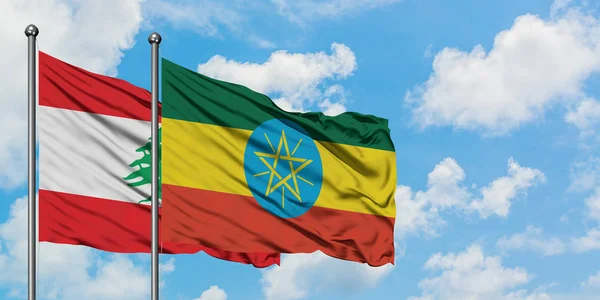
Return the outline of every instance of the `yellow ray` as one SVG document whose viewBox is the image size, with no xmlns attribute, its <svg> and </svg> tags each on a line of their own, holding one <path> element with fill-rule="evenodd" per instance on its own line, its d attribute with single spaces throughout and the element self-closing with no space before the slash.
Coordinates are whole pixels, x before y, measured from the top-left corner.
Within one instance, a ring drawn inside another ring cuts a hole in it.
<svg viewBox="0 0 600 300">
<path fill-rule="evenodd" d="M 298 175 L 297 176 L 298 178 L 303 181 L 307 183 L 312 186 L 314 186 L 314 184 L 306 179 Z"/>
<path fill-rule="evenodd" d="M 267 171 L 253 175 L 255 177 L 266 175 L 270 173 L 270 171 Z"/>
<path fill-rule="evenodd" d="M 294 184 L 294 186 L 296 190 L 296 191 L 300 196 L 300 193 L 296 176 L 292 176 Z M 294 174 L 294 169 L 291 161 L 289 161 L 289 166 L 292 173 Z"/>
<path fill-rule="evenodd" d="M 302 139 L 300 139 L 298 143 L 293 150 L 291 154 L 291 156 L 293 156 L 300 145 L 302 141 Z"/>
<path fill-rule="evenodd" d="M 275 151 L 275 149 L 268 137 L 266 133 L 264 133 L 264 135 L 266 139 L 269 144 L 269 145 L 274 153 Z"/>
</svg>

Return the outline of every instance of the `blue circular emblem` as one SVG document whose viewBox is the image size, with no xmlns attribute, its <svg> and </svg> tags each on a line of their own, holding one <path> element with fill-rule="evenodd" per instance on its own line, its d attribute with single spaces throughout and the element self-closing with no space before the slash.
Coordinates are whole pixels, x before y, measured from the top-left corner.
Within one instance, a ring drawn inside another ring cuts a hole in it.
<svg viewBox="0 0 600 300">
<path fill-rule="evenodd" d="M 287 120 L 271 119 L 258 126 L 251 135 L 246 146 L 244 157 L 244 168 L 246 181 L 253 196 L 262 207 L 274 215 L 284 218 L 293 218 L 302 215 L 312 207 L 320 194 L 323 177 L 322 163 L 319 152 L 315 143 L 306 132 L 299 125 Z"/>
</svg>

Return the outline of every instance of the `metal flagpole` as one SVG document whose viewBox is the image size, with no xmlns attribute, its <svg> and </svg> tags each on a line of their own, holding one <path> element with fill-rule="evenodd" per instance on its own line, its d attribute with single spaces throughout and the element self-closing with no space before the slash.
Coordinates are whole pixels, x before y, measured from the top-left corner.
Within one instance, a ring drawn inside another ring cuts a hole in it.
<svg viewBox="0 0 600 300">
<path fill-rule="evenodd" d="M 36 38 L 39 32 L 38 28 L 32 24 L 25 28 L 25 34 L 28 39 L 28 300 L 36 300 L 36 265 L 37 261 L 36 252 L 36 244 L 37 240 L 36 231 L 37 227 L 36 216 L 36 103 L 36 90 L 37 86 L 36 77 Z"/>
<path fill-rule="evenodd" d="M 151 256 L 151 300 L 159 300 L 159 269 L 158 246 L 158 166 L 159 162 L 158 157 L 158 72 L 158 55 L 159 45 L 162 39 L 158 33 L 153 33 L 149 36 L 148 40 L 151 45 L 151 90 L 152 94 L 151 109 L 151 161 L 151 174 L 152 178 L 151 183 L 151 197 L 152 229 Z"/>
</svg>

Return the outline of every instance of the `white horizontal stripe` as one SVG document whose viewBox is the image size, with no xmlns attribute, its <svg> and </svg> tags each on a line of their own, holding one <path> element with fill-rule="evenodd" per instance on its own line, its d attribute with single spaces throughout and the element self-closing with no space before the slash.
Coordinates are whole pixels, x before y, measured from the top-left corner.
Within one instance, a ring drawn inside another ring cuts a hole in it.
<svg viewBox="0 0 600 300">
<path fill-rule="evenodd" d="M 150 184 L 131 188 L 123 178 L 136 170 L 128 165 L 142 157 L 143 153 L 135 151 L 147 143 L 151 134 L 149 122 L 69 110 L 40 106 L 38 117 L 39 143 L 39 171 L 40 189 L 135 203 L 145 199 L 150 196 Z"/>
</svg>

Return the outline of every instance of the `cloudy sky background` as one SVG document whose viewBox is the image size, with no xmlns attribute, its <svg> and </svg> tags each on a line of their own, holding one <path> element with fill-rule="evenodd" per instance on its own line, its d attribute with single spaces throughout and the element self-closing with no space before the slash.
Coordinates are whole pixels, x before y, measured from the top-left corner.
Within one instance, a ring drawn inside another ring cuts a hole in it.
<svg viewBox="0 0 600 300">
<path fill-rule="evenodd" d="M 396 236 L 397 264 L 376 268 L 329 258 L 319 253 L 282 256 L 282 266 L 263 269 L 221 261 L 202 254 L 161 257 L 161 295 L 163 299 L 221 300 L 226 299 L 528 299 L 597 299 L 600 289 L 600 76 L 600 2 L 580 0 L 483 1 L 405 0 L 272 0 L 256 1 L 176 0 L 77 0 L 5 0 L 0 3 L 0 91 L 0 129 L 0 298 L 23 298 L 26 294 L 26 206 L 26 39 L 22 31 L 30 22 L 39 26 L 38 49 L 94 72 L 118 77 L 148 89 L 150 85 L 150 48 L 146 39 L 153 30 L 162 34 L 161 56 L 212 77 L 239 83 L 271 96 L 281 108 L 297 111 L 322 111 L 331 116 L 348 110 L 388 118 L 397 154 L 398 172 Z M 82 247 L 41 243 L 40 249 L 39 286 L 42 299 L 148 299 L 150 290 L 150 255 L 116 255 Z"/>
</svg>

